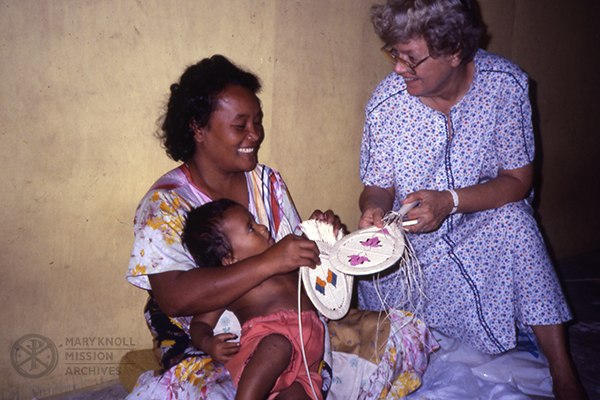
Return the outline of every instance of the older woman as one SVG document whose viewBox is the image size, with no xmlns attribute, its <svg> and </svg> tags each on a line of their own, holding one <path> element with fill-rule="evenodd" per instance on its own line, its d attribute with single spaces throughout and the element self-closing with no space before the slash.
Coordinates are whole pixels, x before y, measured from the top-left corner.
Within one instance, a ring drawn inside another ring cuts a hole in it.
<svg viewBox="0 0 600 400">
<path fill-rule="evenodd" d="M 554 391 L 558 398 L 586 398 L 566 348 L 563 323 L 572 318 L 537 226 L 529 203 L 533 172 L 534 144 L 527 76 L 517 65 L 501 57 L 478 49 L 481 30 L 469 0 L 388 0 L 387 4 L 372 7 L 372 22 L 384 45 L 382 52 L 394 65 L 394 71 L 379 84 L 366 107 L 366 119 L 361 152 L 360 175 L 365 186 L 359 201 L 362 213 L 360 227 L 382 224 L 382 215 L 407 203 L 418 202 L 419 206 L 408 212 L 407 218 L 417 223 L 407 228 L 425 274 L 425 294 L 428 300 L 424 310 L 425 321 L 430 325 L 482 351 L 493 354 L 506 351 L 516 346 L 516 328 L 534 333 L 549 361 Z M 380 294 L 397 306 L 402 307 L 395 273 L 379 279 L 359 282 L 359 304 L 365 309 L 380 309 Z"/>
<path fill-rule="evenodd" d="M 302 266 L 315 266 L 319 261 L 319 252 L 315 243 L 299 236 L 289 234 L 299 232 L 300 219 L 283 181 L 277 172 L 257 162 L 257 152 L 264 137 L 261 105 L 256 93 L 261 85 L 254 74 L 243 71 L 221 56 L 214 56 L 189 67 L 177 83 L 171 86 L 171 94 L 162 128 L 162 140 L 169 157 L 183 164 L 159 178 L 140 202 L 135 219 L 135 239 L 127 275 L 128 282 L 149 291 L 150 297 L 145 310 L 146 319 L 154 337 L 155 349 L 163 369 L 156 377 L 153 371 L 141 375 L 131 399 L 234 399 L 236 392 L 232 380 L 225 368 L 194 348 L 189 335 L 191 316 L 223 308 L 274 275 L 285 274 Z M 182 223 L 190 209 L 220 198 L 227 198 L 246 206 L 260 224 L 266 225 L 277 243 L 263 253 L 225 267 L 197 268 L 190 253 L 181 244 Z M 390 340 L 377 371 L 364 386 L 369 395 L 378 398 L 384 388 L 389 390 L 394 379 L 408 391 L 417 386 L 426 365 L 428 352 L 434 345 L 423 323 L 410 322 L 398 324 L 403 335 L 396 335 Z M 233 339 L 240 330 L 234 315 L 229 313 L 221 317 L 214 333 L 225 332 L 224 340 Z M 339 229 L 341 225 L 330 210 L 324 213 L 316 210 L 311 217 L 327 220 Z M 340 377 L 339 398 L 349 398 L 345 391 L 361 386 L 351 382 L 342 386 Z M 324 367 L 324 391 L 331 387 L 331 368 Z M 348 370 L 368 371 L 357 367 L 358 360 L 347 358 Z M 393 356 L 402 352 L 411 356 L 407 360 Z"/>
</svg>

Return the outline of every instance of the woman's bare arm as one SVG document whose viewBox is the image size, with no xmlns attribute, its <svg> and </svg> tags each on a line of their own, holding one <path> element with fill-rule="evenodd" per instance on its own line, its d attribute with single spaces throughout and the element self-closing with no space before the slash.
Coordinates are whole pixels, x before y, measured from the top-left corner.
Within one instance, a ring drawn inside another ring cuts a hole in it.
<svg viewBox="0 0 600 400">
<path fill-rule="evenodd" d="M 498 176 L 484 183 L 455 190 L 459 200 L 458 213 L 472 213 L 501 207 L 506 204 L 522 200 L 527 196 L 531 188 L 533 177 L 533 167 L 531 163 L 523 167 L 511 170 L 499 170 Z M 407 215 L 408 219 L 418 219 L 418 223 L 407 228 L 411 232 L 428 232 L 438 229 L 441 224 L 449 215 L 453 208 L 453 198 L 449 191 L 421 190 L 410 194 L 402 201 L 403 205 L 416 201 L 420 203 L 419 207 L 413 208 Z"/>
<path fill-rule="evenodd" d="M 240 297 L 272 276 L 290 272 L 301 266 L 313 267 L 319 263 L 319 252 L 315 243 L 305 238 L 293 235 L 288 235 L 263 253 L 227 266 L 195 268 L 187 271 L 171 271 L 148 275 L 152 290 L 160 308 L 169 316 L 181 316 L 201 314 L 214 311 L 226 307 Z"/>
</svg>

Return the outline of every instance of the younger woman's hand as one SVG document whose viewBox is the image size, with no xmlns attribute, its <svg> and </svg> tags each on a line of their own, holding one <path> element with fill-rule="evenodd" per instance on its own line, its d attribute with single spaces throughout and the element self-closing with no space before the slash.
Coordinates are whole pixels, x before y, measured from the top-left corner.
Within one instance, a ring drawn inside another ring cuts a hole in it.
<svg viewBox="0 0 600 400">
<path fill-rule="evenodd" d="M 323 221 L 331 225 L 333 225 L 334 229 L 334 233 L 337 235 L 340 230 L 345 234 L 349 233 L 348 232 L 346 225 L 343 224 L 340 219 L 332 210 L 328 210 L 324 212 L 318 209 L 314 211 L 309 219 L 312 220 L 318 220 Z"/>
</svg>

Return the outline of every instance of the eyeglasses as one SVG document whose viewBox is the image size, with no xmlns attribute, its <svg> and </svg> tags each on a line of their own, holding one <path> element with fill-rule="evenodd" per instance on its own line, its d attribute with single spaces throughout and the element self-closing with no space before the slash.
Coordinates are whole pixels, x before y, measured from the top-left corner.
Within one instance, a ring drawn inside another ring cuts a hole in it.
<svg viewBox="0 0 600 400">
<path fill-rule="evenodd" d="M 381 51 L 388 60 L 394 64 L 399 63 L 403 65 L 411 74 L 416 74 L 415 68 L 421 64 L 428 59 L 432 55 L 427 55 L 426 57 L 419 61 L 413 64 L 409 64 L 409 63 L 392 52 L 393 50 L 386 49 L 385 46 L 381 48 Z"/>
</svg>

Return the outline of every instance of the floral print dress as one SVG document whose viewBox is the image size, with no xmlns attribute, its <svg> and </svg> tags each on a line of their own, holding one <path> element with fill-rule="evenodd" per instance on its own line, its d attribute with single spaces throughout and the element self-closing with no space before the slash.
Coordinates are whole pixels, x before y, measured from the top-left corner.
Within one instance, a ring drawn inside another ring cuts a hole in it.
<svg viewBox="0 0 600 400">
<path fill-rule="evenodd" d="M 162 176 L 150 189 L 138 206 L 134 223 L 135 239 L 126 278 L 132 284 L 148 291 L 150 295 L 145 310 L 145 316 L 150 330 L 154 338 L 155 351 L 163 368 L 162 374 L 156 376 L 152 370 L 141 376 L 130 398 L 149 399 L 233 399 L 235 395 L 235 386 L 224 366 L 213 362 L 208 356 L 193 347 L 189 335 L 189 327 L 192 317 L 169 318 L 160 309 L 151 291 L 148 275 L 173 270 L 188 270 L 196 267 L 192 257 L 182 245 L 181 236 L 187 211 L 213 200 L 193 183 L 188 168 L 185 164 Z M 300 219 L 282 179 L 276 171 L 259 164 L 253 171 L 246 173 L 249 197 L 248 209 L 260 223 L 268 226 L 273 237 L 277 240 L 298 230 Z M 241 330 L 239 323 L 232 313 L 226 310 L 215 328 L 216 333 Z"/>
<path fill-rule="evenodd" d="M 438 190 L 456 189 L 483 183 L 497 176 L 499 169 L 509 170 L 525 166 L 534 160 L 534 143 L 527 75 L 513 63 L 499 56 L 480 50 L 475 55 L 475 74 L 469 91 L 450 111 L 448 116 L 427 106 L 417 98 L 408 94 L 403 78 L 394 73 L 385 78 L 375 90 L 366 108 L 366 119 L 361 150 L 360 174 L 364 185 L 395 189 L 396 196 L 393 208 L 398 211 L 402 199 L 412 192 L 423 189 Z M 484 212 L 450 215 L 438 230 L 433 233 L 408 235 L 424 270 L 424 284 L 427 301 L 423 317 L 427 324 L 484 352 L 496 354 L 516 346 L 516 326 L 530 333 L 529 325 L 548 325 L 562 323 L 572 318 L 527 199 Z M 395 272 L 379 279 L 365 279 L 359 283 L 359 303 L 364 309 L 381 309 L 380 294 L 399 309 L 404 305 L 398 295 L 401 280 Z"/>
</svg>

